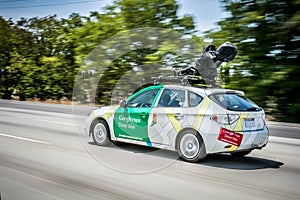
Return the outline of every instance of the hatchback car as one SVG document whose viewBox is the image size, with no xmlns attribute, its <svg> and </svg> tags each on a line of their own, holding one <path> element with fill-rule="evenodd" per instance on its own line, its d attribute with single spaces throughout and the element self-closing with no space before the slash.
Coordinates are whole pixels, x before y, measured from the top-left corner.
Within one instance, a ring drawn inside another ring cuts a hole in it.
<svg viewBox="0 0 300 200">
<path fill-rule="evenodd" d="M 204 158 L 208 154 L 228 152 L 235 156 L 245 156 L 255 149 L 261 149 L 267 144 L 269 135 L 265 120 L 264 110 L 245 97 L 242 91 L 217 88 L 209 88 L 175 85 L 155 85 L 143 89 L 139 91 L 120 103 L 121 105 L 98 108 L 91 113 L 86 121 L 85 131 L 91 136 L 97 145 L 107 145 L 112 141 L 117 141 L 177 151 L 183 160 L 192 162 L 196 162 Z"/>
</svg>

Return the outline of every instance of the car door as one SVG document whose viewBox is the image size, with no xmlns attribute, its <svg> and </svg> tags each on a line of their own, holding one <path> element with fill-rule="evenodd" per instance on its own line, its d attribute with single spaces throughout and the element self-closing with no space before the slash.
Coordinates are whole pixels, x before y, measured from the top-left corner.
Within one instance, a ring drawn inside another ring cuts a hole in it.
<svg viewBox="0 0 300 200">
<path fill-rule="evenodd" d="M 124 106 L 120 106 L 115 112 L 113 125 L 115 136 L 119 138 L 134 140 L 146 142 L 149 143 L 148 132 L 148 124 L 149 114 L 160 91 L 161 87 L 152 87 L 149 89 L 145 89 L 141 91 L 129 98 Z"/>
<path fill-rule="evenodd" d="M 160 145 L 173 146 L 177 134 L 182 128 L 185 118 L 185 112 L 187 105 L 186 101 L 187 97 L 186 90 L 182 89 L 165 88 L 162 92 L 158 101 L 154 108 L 152 110 L 149 117 L 149 137 L 150 141 L 154 144 Z"/>
</svg>

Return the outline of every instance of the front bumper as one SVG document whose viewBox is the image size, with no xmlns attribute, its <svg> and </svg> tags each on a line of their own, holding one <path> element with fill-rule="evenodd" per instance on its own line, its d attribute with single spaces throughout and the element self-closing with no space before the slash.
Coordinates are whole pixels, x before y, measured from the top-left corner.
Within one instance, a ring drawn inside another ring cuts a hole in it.
<svg viewBox="0 0 300 200">
<path fill-rule="evenodd" d="M 90 136 L 91 133 L 90 128 L 95 118 L 95 115 L 93 110 L 89 115 L 85 122 L 84 129 L 85 133 Z"/>
</svg>

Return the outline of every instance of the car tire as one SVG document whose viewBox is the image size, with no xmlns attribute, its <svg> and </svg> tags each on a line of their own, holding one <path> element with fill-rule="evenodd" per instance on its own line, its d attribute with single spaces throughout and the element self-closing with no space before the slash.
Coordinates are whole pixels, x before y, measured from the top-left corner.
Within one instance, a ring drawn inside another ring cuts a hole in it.
<svg viewBox="0 0 300 200">
<path fill-rule="evenodd" d="M 118 147 L 123 145 L 125 143 L 117 141 L 112 141 L 113 144 Z"/>
<path fill-rule="evenodd" d="M 96 119 L 98 120 L 95 120 L 91 127 L 91 133 L 95 144 L 99 145 L 100 146 L 105 146 L 109 144 L 110 144 L 110 133 L 109 128 L 107 124 L 104 120 L 100 119 Z"/>
<path fill-rule="evenodd" d="M 233 152 L 230 153 L 232 157 L 237 158 L 241 158 L 251 153 L 252 151 L 253 150 L 249 150 L 247 151 Z"/>
<path fill-rule="evenodd" d="M 194 130 L 190 129 L 191 130 L 185 130 L 181 132 L 177 140 L 177 147 L 178 153 L 181 159 L 182 159 L 189 162 L 197 162 L 205 158 L 206 157 L 206 153 L 205 146 L 203 140 L 199 134 L 199 133 Z"/>
</svg>

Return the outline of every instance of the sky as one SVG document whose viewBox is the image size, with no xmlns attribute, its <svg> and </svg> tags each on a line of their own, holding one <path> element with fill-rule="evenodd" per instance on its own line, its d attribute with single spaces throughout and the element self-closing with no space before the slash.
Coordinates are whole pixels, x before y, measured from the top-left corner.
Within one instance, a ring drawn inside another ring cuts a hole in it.
<svg viewBox="0 0 300 200">
<path fill-rule="evenodd" d="M 60 18 L 68 18 L 69 15 L 73 13 L 77 13 L 88 16 L 91 11 L 97 11 L 101 12 L 103 7 L 111 4 L 114 0 L 63 0 L 65 1 L 57 0 L 0 0 L 0 16 L 6 19 L 12 18 L 15 22 L 22 17 L 26 18 L 37 17 L 42 17 L 55 14 Z M 219 2 L 221 0 L 177 0 L 180 6 L 179 11 L 179 15 L 181 16 L 184 14 L 191 14 L 194 18 L 196 28 L 200 33 L 207 30 L 218 27 L 217 26 L 216 22 L 225 17 L 226 13 L 223 11 Z"/>
</svg>

